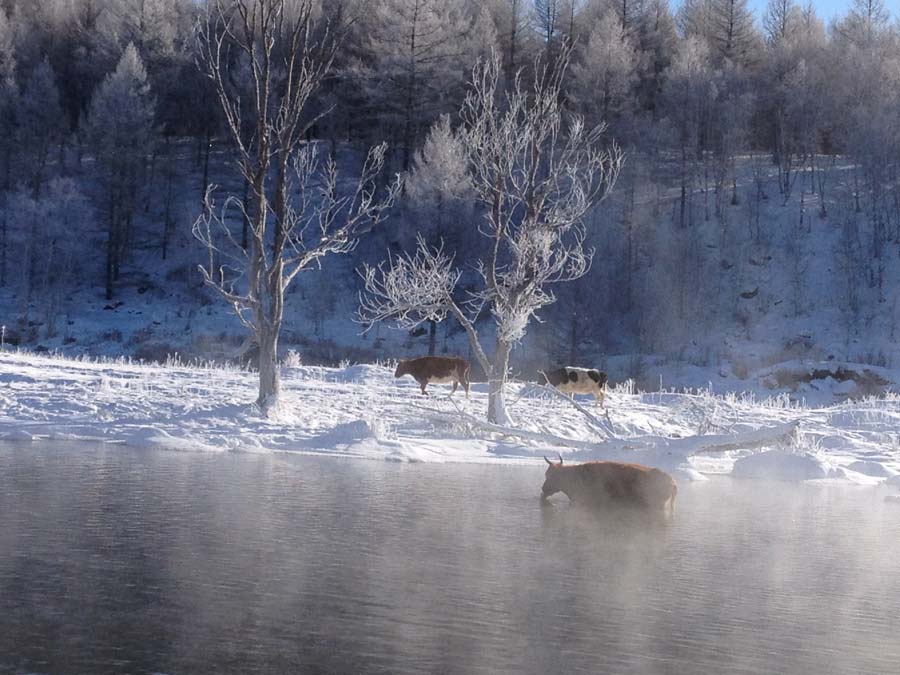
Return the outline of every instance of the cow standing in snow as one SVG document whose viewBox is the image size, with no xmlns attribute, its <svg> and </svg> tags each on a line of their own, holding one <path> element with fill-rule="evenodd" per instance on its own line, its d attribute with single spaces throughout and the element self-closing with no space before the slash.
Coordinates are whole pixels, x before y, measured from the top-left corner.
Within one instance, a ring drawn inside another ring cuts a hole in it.
<svg viewBox="0 0 900 675">
<path fill-rule="evenodd" d="M 467 399 L 469 394 L 469 379 L 470 365 L 467 360 L 456 357 L 425 356 L 413 359 L 401 360 L 398 365 L 395 372 L 395 379 L 407 374 L 412 375 L 420 386 L 422 393 L 426 395 L 426 386 L 431 383 L 453 383 L 451 396 L 462 383 Z"/>
<path fill-rule="evenodd" d="M 636 508 L 671 518 L 674 514 L 674 507 L 677 490 L 675 482 L 670 475 L 662 470 L 641 465 L 609 461 L 593 461 L 577 465 L 563 466 L 562 457 L 557 464 L 544 457 L 548 465 L 542 490 L 542 500 L 546 501 L 550 496 L 558 492 L 564 492 L 573 504 L 597 508 L 626 507 Z"/>
<path fill-rule="evenodd" d="M 607 373 L 596 369 L 589 369 L 573 367 L 563 367 L 542 373 L 549 384 L 561 392 L 568 394 L 573 398 L 575 393 L 593 394 L 596 401 L 602 408 L 608 379 Z"/>
</svg>

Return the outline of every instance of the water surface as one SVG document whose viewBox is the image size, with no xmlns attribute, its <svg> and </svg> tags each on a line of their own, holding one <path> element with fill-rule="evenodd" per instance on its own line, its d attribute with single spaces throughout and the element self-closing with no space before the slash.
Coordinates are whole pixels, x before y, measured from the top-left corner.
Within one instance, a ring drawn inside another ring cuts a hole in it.
<svg viewBox="0 0 900 675">
<path fill-rule="evenodd" d="M 900 505 L 884 502 L 885 489 L 717 480 L 680 485 L 676 519 L 668 528 L 634 519 L 614 519 L 568 509 L 563 498 L 544 509 L 537 500 L 544 472 L 536 467 L 469 465 L 413 465 L 281 455 L 209 455 L 55 443 L 43 445 L 0 445 L 0 672 L 118 672 L 651 673 L 900 673 Z"/>
</svg>

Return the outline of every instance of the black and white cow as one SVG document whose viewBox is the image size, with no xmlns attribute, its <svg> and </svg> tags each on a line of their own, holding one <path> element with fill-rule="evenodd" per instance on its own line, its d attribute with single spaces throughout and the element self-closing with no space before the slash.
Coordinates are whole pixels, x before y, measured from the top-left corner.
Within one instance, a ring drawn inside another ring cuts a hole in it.
<svg viewBox="0 0 900 675">
<path fill-rule="evenodd" d="M 548 383 L 560 391 L 569 395 L 573 398 L 575 393 L 593 394 L 597 403 L 602 407 L 608 379 L 607 373 L 599 370 L 573 367 L 565 367 L 542 372 Z"/>
</svg>

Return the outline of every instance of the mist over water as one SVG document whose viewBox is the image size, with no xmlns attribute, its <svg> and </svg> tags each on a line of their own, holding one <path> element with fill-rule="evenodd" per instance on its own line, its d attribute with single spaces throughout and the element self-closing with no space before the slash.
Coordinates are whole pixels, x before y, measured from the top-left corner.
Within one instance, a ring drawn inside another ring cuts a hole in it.
<svg viewBox="0 0 900 675">
<path fill-rule="evenodd" d="M 722 480 L 680 485 L 675 521 L 669 527 L 630 516 L 605 517 L 568 508 L 563 497 L 544 509 L 538 501 L 544 472 L 538 467 L 467 465 L 413 465 L 278 455 L 186 454 L 59 444 L 0 447 L 0 671 L 73 672 L 323 671 L 336 672 L 897 673 L 900 656 L 895 624 L 900 613 L 900 506 L 885 502 L 883 489 Z"/>
</svg>

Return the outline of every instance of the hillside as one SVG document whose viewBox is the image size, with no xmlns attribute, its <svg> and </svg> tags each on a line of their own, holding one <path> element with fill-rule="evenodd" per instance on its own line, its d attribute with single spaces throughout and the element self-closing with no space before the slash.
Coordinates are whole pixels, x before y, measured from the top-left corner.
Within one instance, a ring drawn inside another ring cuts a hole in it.
<svg viewBox="0 0 900 675">
<path fill-rule="evenodd" d="M 796 390 L 798 397 L 817 396 L 815 369 L 836 375 L 841 364 L 853 364 L 859 381 L 866 366 L 890 370 L 900 365 L 900 351 L 895 340 L 900 311 L 893 289 L 900 287 L 898 244 L 892 241 L 880 261 L 880 287 L 870 281 L 876 260 L 867 255 L 866 215 L 846 208 L 853 166 L 834 162 L 824 217 L 814 195 L 798 187 L 786 201 L 778 195 L 773 166 L 764 184 L 767 200 L 758 199 L 760 158 L 746 157 L 738 168 L 737 201 L 706 221 L 699 207 L 715 196 L 698 191 L 691 197 L 700 214 L 687 229 L 672 222 L 678 195 L 671 178 L 634 170 L 599 209 L 589 229 L 596 254 L 588 277 L 557 289 L 558 302 L 546 310 L 513 354 L 513 372 L 528 380 L 550 364 L 570 362 L 606 368 L 615 382 L 633 378 L 644 391 L 666 387 L 712 387 L 713 391 L 765 389 L 775 371 L 788 371 L 771 391 Z M 182 142 L 172 154 L 174 191 L 169 207 L 153 190 L 146 195 L 133 248 L 112 301 L 103 298 L 101 257 L 88 254 L 83 259 L 82 284 L 49 301 L 39 295 L 28 303 L 21 287 L 13 284 L 0 292 L 0 319 L 6 327 L 5 343 L 36 350 L 163 362 L 169 357 L 221 361 L 236 357 L 246 335 L 228 307 L 202 285 L 196 266 L 207 255 L 190 233 L 201 204 L 202 165 L 192 143 Z M 360 285 L 355 269 L 365 260 L 373 263 L 406 246 L 422 216 L 407 201 L 398 206 L 381 230 L 368 237 L 350 257 L 326 259 L 322 269 L 308 271 L 288 293 L 282 353 L 294 352 L 307 364 L 367 363 L 425 353 L 428 330 L 411 333 L 382 325 L 366 333 L 354 319 Z M 240 194 L 240 186 L 221 148 L 211 155 L 209 178 L 220 195 Z M 450 318 L 436 330 L 438 352 L 469 353 L 461 328 Z M 894 379 L 886 375 L 857 387 L 852 383 L 839 390 L 842 396 L 877 393 Z M 165 260 L 160 247 L 165 209 L 175 214 Z M 75 176 L 86 195 L 94 189 L 85 171 Z M 102 214 L 95 214 L 94 241 L 102 241 Z M 348 147 L 342 156 L 345 167 L 354 168 L 356 154 Z M 454 223 L 461 233 L 472 227 L 471 218 Z M 632 246 L 630 271 L 626 263 L 629 236 Z M 457 260 L 467 261 L 465 248 L 457 250 Z M 645 160 L 637 156 L 630 160 L 635 168 Z M 623 227 L 626 212 L 632 229 Z"/>
</svg>

